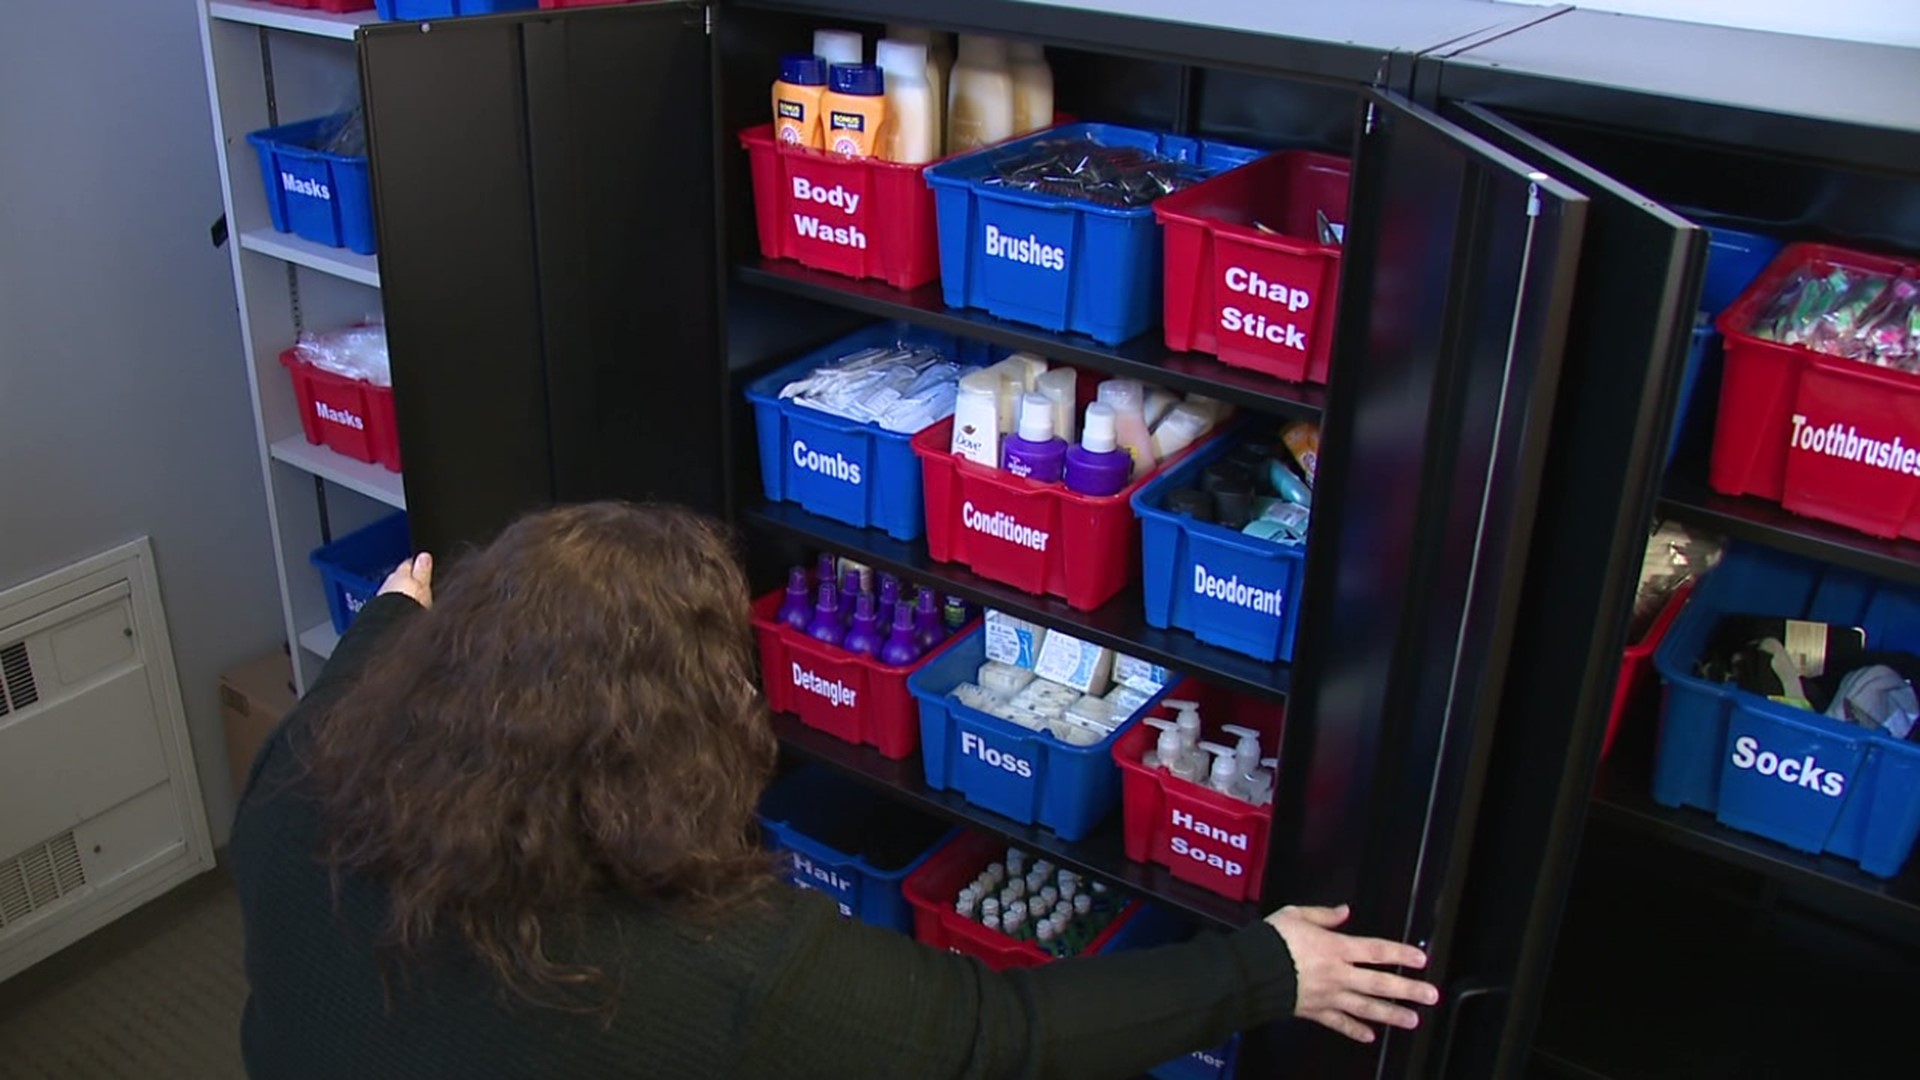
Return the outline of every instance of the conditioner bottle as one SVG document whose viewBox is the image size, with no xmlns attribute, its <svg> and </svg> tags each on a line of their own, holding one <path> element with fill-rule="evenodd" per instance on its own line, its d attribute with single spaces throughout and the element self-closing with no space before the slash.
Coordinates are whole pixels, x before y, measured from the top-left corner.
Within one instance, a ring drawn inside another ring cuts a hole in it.
<svg viewBox="0 0 1920 1080">
<path fill-rule="evenodd" d="M 997 38 L 962 34 L 960 38 L 959 55 L 950 80 L 947 129 L 949 153 L 960 153 L 1004 140 L 1014 135 L 1014 89 L 1006 41 Z"/>
</svg>

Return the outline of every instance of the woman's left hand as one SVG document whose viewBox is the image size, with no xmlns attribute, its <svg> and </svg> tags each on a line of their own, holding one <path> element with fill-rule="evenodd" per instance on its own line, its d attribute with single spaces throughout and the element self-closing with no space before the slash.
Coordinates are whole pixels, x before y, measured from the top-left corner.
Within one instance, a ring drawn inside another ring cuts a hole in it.
<svg viewBox="0 0 1920 1080">
<path fill-rule="evenodd" d="M 401 563 L 385 580 L 379 590 L 379 594 L 400 593 L 410 597 L 424 608 L 431 607 L 432 601 L 431 585 L 433 564 L 431 554 L 423 552 Z"/>
</svg>

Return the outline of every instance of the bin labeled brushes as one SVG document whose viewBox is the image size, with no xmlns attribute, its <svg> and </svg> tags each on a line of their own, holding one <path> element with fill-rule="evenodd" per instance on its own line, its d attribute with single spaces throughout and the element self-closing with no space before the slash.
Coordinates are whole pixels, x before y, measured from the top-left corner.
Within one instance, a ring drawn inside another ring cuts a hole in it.
<svg viewBox="0 0 1920 1080">
<path fill-rule="evenodd" d="M 321 577 L 335 633 L 344 634 L 358 613 L 377 593 L 386 576 L 412 555 L 405 512 L 396 512 L 314 550 L 309 559 Z"/>
<path fill-rule="evenodd" d="M 783 852 L 782 868 L 793 885 L 822 892 L 836 901 L 842 915 L 909 935 L 913 929 L 913 911 L 901 892 L 904 879 L 926 862 L 942 839 L 958 833 L 941 822 L 907 811 L 819 766 L 805 766 L 782 777 L 762 796 L 758 816 L 769 845 Z"/>
<path fill-rule="evenodd" d="M 920 725 L 908 679 L 965 636 L 950 631 L 948 621 L 965 624 L 970 617 L 957 599 L 939 600 L 924 590 L 918 598 L 896 580 L 880 579 L 862 597 L 859 569 L 839 574 L 830 555 L 821 557 L 825 570 L 794 569 L 787 587 L 756 599 L 752 611 L 764 689 L 771 710 L 797 716 L 803 724 L 855 745 L 867 744 L 894 761 L 910 756 L 919 745 Z M 910 606 L 905 631 L 895 634 L 899 602 Z M 823 602 L 821 581 L 832 599 L 831 612 Z"/>
<path fill-rule="evenodd" d="M 1898 875 L 1920 836 L 1920 706 L 1909 678 L 1920 674 L 1920 592 L 1765 548 L 1735 546 L 1694 589 L 1654 656 L 1665 690 L 1651 795 L 1666 806 L 1689 806 L 1715 813 L 1722 824 L 1764 836 L 1801 851 L 1832 853 L 1881 878 Z"/>
<path fill-rule="evenodd" d="M 354 112 L 260 130 L 246 136 L 257 152 L 271 223 L 278 232 L 291 232 L 307 240 L 368 255 L 377 251 L 363 126 Z"/>
<path fill-rule="evenodd" d="M 1095 954 L 1124 944 L 1144 905 L 1099 882 L 1093 882 L 983 834 L 962 833 L 941 848 L 904 882 L 904 892 L 914 911 L 914 937 L 924 944 L 979 958 L 996 971 L 1036 966 L 1057 958 Z"/>
<path fill-rule="evenodd" d="M 1185 629 L 1201 640 L 1266 661 L 1291 660 L 1297 630 L 1314 472 L 1317 468 L 1318 427 L 1308 422 L 1293 422 L 1277 429 L 1247 425 L 1225 435 L 1137 490 L 1131 499 L 1141 530 L 1145 617 L 1152 627 Z"/>
<path fill-rule="evenodd" d="M 1148 329 L 1159 310 L 1162 270 L 1161 237 L 1151 204 L 1154 199 L 1256 158 L 1258 151 L 1225 144 L 1105 124 L 1080 123 L 1064 125 L 934 164 L 925 170 L 937 202 L 941 285 L 948 306 L 982 308 L 997 316 L 1047 328 L 1082 333 L 1108 344 L 1118 344 Z"/>
<path fill-rule="evenodd" d="M 1307 151 L 1283 151 L 1260 159 L 1154 203 L 1154 213 L 1165 229 L 1165 340 L 1170 349 L 1213 353 L 1223 362 L 1295 381 L 1327 382 L 1341 249 L 1344 238 L 1350 169 L 1346 159 Z"/>
<path fill-rule="evenodd" d="M 1272 816 L 1272 798 L 1285 711 L 1279 704 L 1235 696 L 1188 679 L 1178 685 L 1153 707 L 1146 722 L 1132 726 L 1112 745 L 1113 757 L 1123 772 L 1124 846 L 1129 859 L 1166 865 L 1175 877 L 1241 902 L 1259 897 L 1264 879 Z"/>
<path fill-rule="evenodd" d="M 1793 244 L 1787 248 L 1716 323 L 1724 339 L 1725 362 L 1709 479 L 1714 490 L 1778 500 L 1788 511 L 1848 526 L 1874 536 L 1920 539 L 1920 265 L 1813 244 Z"/>
<path fill-rule="evenodd" d="M 990 609 L 982 627 L 959 639 L 907 681 L 920 709 L 922 759 L 929 787 L 957 791 L 972 803 L 1019 822 L 1046 826 L 1068 841 L 1084 838 L 1109 815 L 1119 800 L 1119 773 L 1109 749 L 1139 711 L 1159 699 L 1170 676 L 1164 670 Z M 1116 671 L 1127 681 L 1115 683 Z"/>
<path fill-rule="evenodd" d="M 913 289 L 933 281 L 940 271 L 933 195 L 923 178 L 927 165 L 894 163 L 875 157 L 858 158 L 776 142 L 772 124 L 749 128 L 738 137 L 749 155 L 759 247 L 766 258 L 796 260 L 801 264 L 855 278 L 878 279 L 899 290 Z"/>
<path fill-rule="evenodd" d="M 768 500 L 796 502 L 810 512 L 855 526 L 881 528 L 897 540 L 915 540 L 924 532 L 922 471 L 910 446 L 915 431 L 952 413 L 956 364 L 985 364 L 994 354 L 986 345 L 899 323 L 882 323 L 863 329 L 752 382 L 745 392 L 753 407 L 763 490 Z M 845 372 L 849 389 L 808 390 L 823 372 Z M 884 398 L 885 415 L 872 415 Z"/>
</svg>

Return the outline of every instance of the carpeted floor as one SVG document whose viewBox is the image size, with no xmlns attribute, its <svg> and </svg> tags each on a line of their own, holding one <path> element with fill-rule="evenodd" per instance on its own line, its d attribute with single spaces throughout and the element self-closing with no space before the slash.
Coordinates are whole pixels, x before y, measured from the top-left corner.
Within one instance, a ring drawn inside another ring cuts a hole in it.
<svg viewBox="0 0 1920 1080">
<path fill-rule="evenodd" d="M 237 897 L 223 869 L 200 877 L 0 985 L 0 1076 L 10 1080 L 226 1080 L 244 1077 L 238 1046 L 238 1024 L 246 993 L 242 962 L 242 929 Z"/>
</svg>

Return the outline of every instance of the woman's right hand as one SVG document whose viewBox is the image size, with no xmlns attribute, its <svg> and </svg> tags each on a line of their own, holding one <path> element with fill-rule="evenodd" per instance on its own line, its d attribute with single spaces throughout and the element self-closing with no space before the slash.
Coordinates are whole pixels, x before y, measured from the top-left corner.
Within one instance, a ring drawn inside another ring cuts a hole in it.
<svg viewBox="0 0 1920 1080">
<path fill-rule="evenodd" d="M 1295 1015 L 1367 1044 L 1376 1040 L 1370 1022 L 1412 1030 L 1420 1024 L 1417 1013 L 1394 1002 L 1434 1005 L 1439 1001 L 1438 990 L 1430 984 L 1376 970 L 1367 965 L 1424 969 L 1428 957 L 1416 947 L 1383 939 L 1355 937 L 1338 931 L 1351 915 L 1348 906 L 1331 908 L 1288 906 L 1267 917 L 1266 922 L 1283 937 L 1293 957 L 1297 978 Z"/>
</svg>

